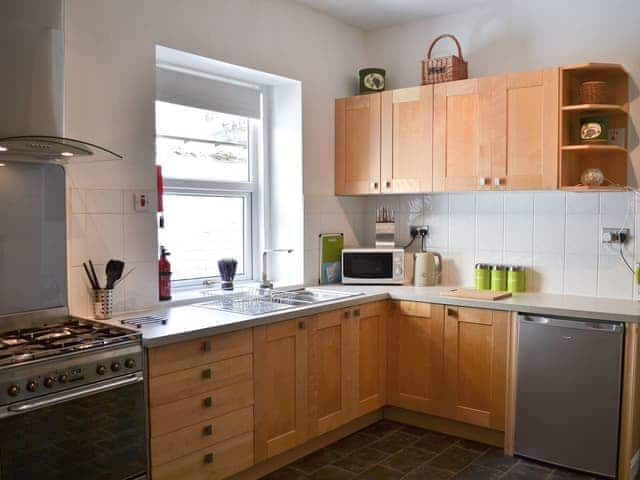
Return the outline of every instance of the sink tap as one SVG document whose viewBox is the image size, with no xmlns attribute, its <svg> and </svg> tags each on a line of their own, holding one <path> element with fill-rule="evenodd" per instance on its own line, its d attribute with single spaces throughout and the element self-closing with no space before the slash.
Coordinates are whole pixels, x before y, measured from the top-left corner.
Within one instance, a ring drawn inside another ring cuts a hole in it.
<svg viewBox="0 0 640 480">
<path fill-rule="evenodd" d="M 262 256 L 262 280 L 260 284 L 260 288 L 269 289 L 273 289 L 273 283 L 268 279 L 267 268 L 267 258 L 269 254 L 274 253 L 278 253 L 282 252 L 287 253 L 292 253 L 294 249 L 272 249 L 263 251 Z"/>
</svg>

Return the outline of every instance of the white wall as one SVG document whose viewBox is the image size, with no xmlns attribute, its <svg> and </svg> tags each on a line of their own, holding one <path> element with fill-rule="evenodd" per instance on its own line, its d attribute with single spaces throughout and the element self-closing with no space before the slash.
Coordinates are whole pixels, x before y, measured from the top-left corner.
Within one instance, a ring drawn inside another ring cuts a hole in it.
<svg viewBox="0 0 640 480">
<path fill-rule="evenodd" d="M 333 190 L 333 99 L 353 93 L 355 86 L 355 72 L 364 59 L 364 38 L 360 31 L 288 0 L 191 0 L 185 3 L 166 0 L 66 0 L 65 56 L 65 135 L 107 146 L 124 155 L 125 161 L 72 167 L 69 175 L 73 190 L 70 287 L 71 309 L 76 314 L 88 313 L 90 306 L 86 285 L 81 269 L 81 261 L 90 257 L 101 260 L 120 256 L 137 269 L 119 293 L 118 310 L 138 309 L 155 303 L 157 293 L 156 238 L 153 215 L 134 213 L 132 209 L 133 190 L 153 192 L 155 188 L 153 103 L 154 97 L 155 45 L 159 44 L 219 60 L 285 76 L 302 82 L 303 163 L 304 194 L 330 198 Z"/>
<path fill-rule="evenodd" d="M 432 231 L 429 247 L 447 256 L 445 282 L 470 285 L 472 281 L 472 267 L 475 261 L 487 261 L 523 264 L 530 267 L 529 282 L 531 288 L 537 291 L 630 298 L 632 294 L 632 277 L 615 253 L 599 246 L 598 233 L 601 226 L 621 227 L 629 204 L 633 206 L 627 223 L 635 237 L 633 194 L 567 194 L 559 192 L 435 194 L 417 200 L 413 197 L 392 197 L 366 200 L 365 242 L 372 242 L 375 205 L 380 202 L 397 207 L 401 213 L 398 229 L 402 241 L 408 237 L 408 223 L 430 224 Z M 619 62 L 628 68 L 632 76 L 630 113 L 631 183 L 636 186 L 640 170 L 640 150 L 635 126 L 640 125 L 640 102 L 637 83 L 640 76 L 640 51 L 636 47 L 640 41 L 640 3 L 635 0 L 614 0 L 607 2 L 594 0 L 574 1 L 541 0 L 534 2 L 519 0 L 491 0 L 487 4 L 458 14 L 423 20 L 365 33 L 368 65 L 387 68 L 387 88 L 397 88 L 418 85 L 420 81 L 420 62 L 433 38 L 442 33 L 452 33 L 460 40 L 465 58 L 469 61 L 469 77 L 476 77 L 588 61 Z M 435 56 L 448 55 L 453 47 L 444 40 L 434 51 Z M 640 259 L 632 240 L 626 248 L 628 260 Z"/>
</svg>

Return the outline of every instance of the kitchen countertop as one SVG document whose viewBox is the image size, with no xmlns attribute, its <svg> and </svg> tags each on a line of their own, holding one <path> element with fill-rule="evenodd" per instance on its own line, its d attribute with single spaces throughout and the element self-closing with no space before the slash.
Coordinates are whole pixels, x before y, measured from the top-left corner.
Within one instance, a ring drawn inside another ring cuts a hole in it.
<svg viewBox="0 0 640 480">
<path fill-rule="evenodd" d="M 344 292 L 361 292 L 361 295 L 308 306 L 297 307 L 261 315 L 251 316 L 189 305 L 161 307 L 145 312 L 119 316 L 104 323 L 121 326 L 121 320 L 153 314 L 167 317 L 167 325 L 147 325 L 138 330 L 142 332 L 144 345 L 150 347 L 217 334 L 314 314 L 339 308 L 344 308 L 374 301 L 389 299 L 452 305 L 457 306 L 482 308 L 542 315 L 624 322 L 640 322 L 640 301 L 539 293 L 519 293 L 510 298 L 494 301 L 456 298 L 441 296 L 442 292 L 456 287 L 448 286 L 425 287 L 399 286 L 332 285 L 325 287 L 313 287 Z"/>
</svg>

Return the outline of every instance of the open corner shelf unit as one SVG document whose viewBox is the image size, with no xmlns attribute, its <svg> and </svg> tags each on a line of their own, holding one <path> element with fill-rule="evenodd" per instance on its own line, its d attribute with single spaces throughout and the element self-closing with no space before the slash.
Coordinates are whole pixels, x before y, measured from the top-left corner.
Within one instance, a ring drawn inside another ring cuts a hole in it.
<svg viewBox="0 0 640 480">
<path fill-rule="evenodd" d="M 586 63 L 561 68 L 560 93 L 560 189 L 571 191 L 622 191 L 627 184 L 628 152 L 628 113 L 629 103 L 628 88 L 629 74 L 621 65 L 604 63 Z M 580 143 L 580 122 L 582 118 L 590 116 L 602 117 L 608 120 L 610 134 L 617 138 L 609 143 Z M 586 81 L 606 81 L 608 85 L 608 94 L 607 103 L 599 104 L 583 103 L 579 96 L 579 86 Z M 596 187 L 580 186 L 580 173 L 589 168 L 599 168 L 606 178 L 605 185 Z"/>
</svg>

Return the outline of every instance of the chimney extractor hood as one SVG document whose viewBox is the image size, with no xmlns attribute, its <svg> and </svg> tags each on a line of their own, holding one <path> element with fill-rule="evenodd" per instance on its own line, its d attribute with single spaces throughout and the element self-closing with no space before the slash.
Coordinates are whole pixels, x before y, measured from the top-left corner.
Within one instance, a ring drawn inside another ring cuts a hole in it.
<svg viewBox="0 0 640 480">
<path fill-rule="evenodd" d="M 21 0 L 0 0 L 0 62 L 2 73 L 0 77 L 0 162 L 70 163 L 91 162 L 110 160 L 121 160 L 122 156 L 92 143 L 65 137 L 63 117 L 64 103 L 64 57 L 63 6 L 62 0 L 40 0 L 26 4 Z"/>
<path fill-rule="evenodd" d="M 0 138 L 0 161 L 17 161 L 41 163 L 48 162 L 63 164 L 80 160 L 91 161 L 122 160 L 122 156 L 103 147 L 74 139 L 52 136 L 18 136 L 12 137 Z"/>
</svg>

